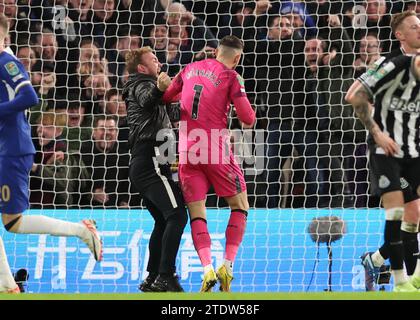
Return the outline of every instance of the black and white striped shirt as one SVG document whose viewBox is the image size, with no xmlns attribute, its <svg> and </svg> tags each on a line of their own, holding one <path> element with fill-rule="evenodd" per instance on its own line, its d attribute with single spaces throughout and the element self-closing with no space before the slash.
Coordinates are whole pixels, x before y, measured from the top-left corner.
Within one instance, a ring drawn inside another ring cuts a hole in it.
<svg viewBox="0 0 420 320">
<path fill-rule="evenodd" d="M 401 55 L 388 61 L 375 71 L 366 73 L 358 79 L 365 87 L 368 92 L 374 99 L 375 108 L 374 119 L 383 132 L 387 133 L 400 147 L 400 152 L 394 156 L 398 158 L 416 158 L 420 157 L 420 137 L 419 133 L 420 123 L 420 79 L 417 79 L 413 69 L 413 64 L 415 57 L 405 56 Z M 384 154 L 384 150 L 376 145 L 374 152 L 377 154 Z"/>
</svg>

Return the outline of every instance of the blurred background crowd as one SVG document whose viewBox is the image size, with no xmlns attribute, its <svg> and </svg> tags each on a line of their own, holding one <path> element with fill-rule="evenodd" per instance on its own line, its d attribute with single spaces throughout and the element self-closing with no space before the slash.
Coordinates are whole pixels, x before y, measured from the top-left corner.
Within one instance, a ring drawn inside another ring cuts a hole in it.
<svg viewBox="0 0 420 320">
<path fill-rule="evenodd" d="M 128 76 L 125 65 L 127 51 L 147 45 L 152 47 L 167 73 L 173 77 L 188 63 L 212 56 L 222 36 L 233 34 L 243 39 L 245 46 L 243 58 L 237 70 L 244 78 L 248 96 L 256 111 L 258 119 L 256 128 L 264 131 L 264 169 L 246 175 L 250 205 L 256 207 L 374 207 L 379 205 L 378 198 L 370 196 L 366 152 L 366 134 L 360 122 L 354 117 L 352 107 L 344 102 L 344 96 L 353 81 L 381 56 L 398 47 L 391 32 L 390 15 L 408 9 L 420 13 L 420 1 L 394 1 L 376 0 L 354 1 L 276 1 L 262 0 L 240 1 L 102 0 L 0 0 L 0 9 L 10 20 L 10 47 L 25 66 L 41 101 L 28 113 L 37 152 L 31 173 L 30 200 L 32 208 L 124 208 L 141 206 L 141 200 L 128 181 L 129 152 L 127 143 L 128 133 L 125 105 L 120 91 Z M 208 206 L 219 207 L 226 205 L 209 191 Z M 238 123 L 232 110 L 230 128 L 238 128 Z"/>
</svg>

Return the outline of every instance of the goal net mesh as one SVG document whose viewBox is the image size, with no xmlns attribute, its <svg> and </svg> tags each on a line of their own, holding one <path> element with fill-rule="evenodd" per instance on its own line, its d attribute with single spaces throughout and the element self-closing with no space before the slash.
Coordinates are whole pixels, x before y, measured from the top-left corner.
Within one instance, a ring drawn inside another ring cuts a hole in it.
<svg viewBox="0 0 420 320">
<path fill-rule="evenodd" d="M 27 112 L 37 153 L 30 176 L 30 209 L 27 214 L 39 213 L 74 221 L 94 217 L 105 239 L 104 263 L 95 264 L 82 244 L 75 240 L 42 236 L 15 236 L 2 232 L 12 269 L 26 268 L 29 272 L 28 290 L 34 292 L 136 292 L 138 284 L 146 274 L 147 246 L 153 222 L 128 178 L 130 158 L 125 104 L 120 91 L 129 76 L 124 63 L 127 51 L 149 45 L 162 64 L 162 70 L 173 77 L 188 63 L 213 56 L 219 40 L 226 35 L 236 35 L 244 41 L 244 54 L 236 70 L 244 79 L 247 95 L 256 111 L 257 121 L 252 132 L 242 130 L 233 109 L 229 114 L 229 127 L 236 156 L 244 171 L 251 210 L 245 237 L 235 265 L 234 291 L 319 291 L 331 289 L 337 291 L 364 290 L 364 272 L 358 256 L 369 250 L 376 250 L 381 243 L 383 226 L 378 197 L 371 196 L 365 130 L 344 98 L 349 86 L 379 57 L 398 47 L 390 29 L 390 18 L 393 13 L 416 8 L 416 2 L 375 0 L 357 1 L 185 1 L 172 3 L 168 0 L 30 0 L 1 0 L 0 9 L 10 20 L 10 36 L 6 42 L 27 70 L 41 102 Z M 229 215 L 225 202 L 210 189 L 207 200 L 209 226 L 215 266 L 223 260 L 224 233 Z M 177 268 L 186 291 L 198 291 L 202 272 L 187 226 L 181 245 Z M 337 242 L 321 243 L 313 240 L 308 230 L 314 218 L 334 216 L 343 221 L 345 227 L 333 231 L 333 224 L 319 232 L 327 234 L 337 233 Z M 172 176 L 177 179 L 176 165 Z"/>
</svg>

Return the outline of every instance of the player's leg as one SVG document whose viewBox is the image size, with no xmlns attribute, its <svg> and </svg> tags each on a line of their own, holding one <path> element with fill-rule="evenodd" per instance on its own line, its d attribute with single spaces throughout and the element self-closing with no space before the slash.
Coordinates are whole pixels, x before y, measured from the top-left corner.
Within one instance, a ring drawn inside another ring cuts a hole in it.
<svg viewBox="0 0 420 320">
<path fill-rule="evenodd" d="M 55 236 L 76 236 L 86 243 L 97 261 L 101 261 L 102 257 L 102 243 L 93 220 L 83 220 L 82 223 L 74 223 L 48 217 L 45 216 L 31 215 L 26 216 L 21 214 L 29 208 L 29 194 L 28 196 L 29 185 L 28 176 L 33 160 L 33 155 L 24 157 L 7 157 L 2 163 L 1 183 L 9 189 L 7 199 L 3 199 L 1 210 L 3 224 L 6 230 L 13 233 L 22 234 L 49 234 Z"/>
<path fill-rule="evenodd" d="M 187 203 L 190 219 L 191 231 L 193 242 L 203 268 L 203 280 L 200 292 L 210 292 L 215 284 L 217 283 L 217 277 L 212 263 L 211 246 L 211 238 L 208 229 L 206 215 L 205 200 L 196 201 Z"/>
<path fill-rule="evenodd" d="M 187 214 L 183 198 L 179 187 L 171 178 L 170 166 L 168 164 L 160 165 L 157 160 L 158 148 L 145 144 L 141 156 L 132 159 L 130 166 L 130 179 L 144 200 L 146 205 L 155 221 L 154 229 L 151 236 L 149 243 L 150 256 L 147 270 L 151 273 L 158 273 L 153 282 L 150 286 L 150 290 L 146 289 L 148 291 L 165 292 L 179 292 L 183 290 L 176 275 L 176 258 L 184 229 L 187 221 Z M 142 291 L 142 286 L 147 284 L 143 282 L 139 287 Z M 152 277 L 146 281 L 153 281 Z"/>
<path fill-rule="evenodd" d="M 159 266 L 159 275 L 151 286 L 152 291 L 165 292 L 163 291 L 176 292 L 180 292 L 184 291 L 179 282 L 176 272 L 176 260 L 183 232 L 188 219 L 184 202 L 179 187 L 172 180 L 168 180 L 167 183 L 157 184 L 149 188 L 145 196 L 149 199 L 161 214 L 166 223 L 164 229 L 161 240 L 161 256 Z"/>
<path fill-rule="evenodd" d="M 143 198 L 143 203 L 148 210 L 152 216 L 154 220 L 154 226 L 150 238 L 148 246 L 149 248 L 149 257 L 147 267 L 148 275 L 144 281 L 139 285 L 139 289 L 144 292 L 152 292 L 151 286 L 156 279 L 159 273 L 159 267 L 161 259 L 162 247 L 162 240 L 163 236 L 166 226 L 166 222 L 163 216 L 160 212 L 154 205 L 150 200 Z"/>
<path fill-rule="evenodd" d="M 394 291 L 401 292 L 406 292 L 417 291 L 408 280 L 404 267 L 404 261 L 403 246 L 401 238 L 401 221 L 404 214 L 404 199 L 400 179 L 404 166 L 401 160 L 394 158 L 381 155 L 371 154 L 370 159 L 372 174 L 377 175 L 379 191 L 381 195 L 383 206 L 385 210 L 386 218 L 384 236 L 385 243 L 389 249 L 389 258 L 395 285 Z"/>
<path fill-rule="evenodd" d="M 10 267 L 8 262 L 4 245 L 2 238 L 0 236 L 0 292 L 3 293 L 12 292 L 19 288 L 18 287 L 11 272 Z M 9 175 L 7 171 L 8 169 L 8 165 L 10 162 L 4 157 L 0 157 L 0 213 L 4 212 L 4 210 L 7 210 L 11 203 L 11 189 L 14 186 L 10 184 L 11 180 Z"/>
<path fill-rule="evenodd" d="M 417 259 L 414 270 L 413 275 L 410 279 L 415 288 L 420 288 L 420 257 L 418 253 L 418 242 L 416 230 L 418 233 L 418 223 L 420 216 L 420 199 L 418 199 L 420 196 L 420 173 L 418 169 L 420 164 L 418 159 L 412 159 L 407 162 L 407 165 L 405 175 L 407 181 L 417 199 L 413 195 L 413 201 L 410 202 L 410 207 L 409 214 L 408 218 L 410 219 L 409 223 L 408 228 L 413 235 L 411 238 L 411 245 L 407 250 L 409 255 L 414 255 L 409 258 L 414 258 L 417 252 Z M 417 231 L 414 227 L 415 223 L 417 226 Z M 414 261 L 412 261 L 412 262 L 414 266 Z"/>
<path fill-rule="evenodd" d="M 245 232 L 249 207 L 247 195 L 247 191 L 244 191 L 232 197 L 225 197 L 226 200 L 231 209 L 231 213 L 225 233 L 226 240 L 226 244 L 224 258 L 224 262 L 222 266 L 218 268 L 217 274 L 221 283 L 221 291 L 229 292 L 231 283 L 233 279 L 233 265 L 239 248 L 242 242 Z"/>
<path fill-rule="evenodd" d="M 417 228 L 419 212 L 419 207 L 416 201 L 418 197 L 413 190 L 409 183 L 404 178 L 400 178 L 400 183 L 404 198 L 404 213 L 401 225 L 401 236 L 404 248 L 404 257 L 407 273 L 409 276 L 413 274 L 417 263 L 418 251 Z M 365 283 L 367 291 L 375 291 L 375 285 L 378 281 L 380 273 L 380 268 L 389 257 L 389 250 L 388 246 L 385 242 L 375 253 L 367 252 L 361 257 L 363 265 L 365 269 Z M 371 174 L 371 185 L 374 193 L 378 191 L 378 182 L 374 180 L 375 176 Z"/>
<path fill-rule="evenodd" d="M 419 206 L 420 200 L 414 200 L 405 204 L 404 214 L 403 219 L 401 226 L 401 238 L 403 243 L 404 253 L 404 260 L 407 273 L 408 276 L 412 276 L 416 267 L 418 259 L 419 251 L 417 235 L 418 225 Z"/>
<path fill-rule="evenodd" d="M 384 242 L 380 248 L 374 252 L 365 252 L 360 258 L 365 271 L 365 285 L 366 291 L 375 291 L 375 286 L 378 282 L 380 274 L 380 268 L 389 257 L 389 251 L 388 244 Z M 375 174 L 373 170 L 376 167 L 374 166 L 371 159 L 369 162 L 371 173 L 369 176 L 370 180 L 370 187 L 372 196 L 380 197 L 381 194 L 378 181 L 380 176 Z"/>
<path fill-rule="evenodd" d="M 413 291 L 414 287 L 409 283 L 404 267 L 403 245 L 401 239 L 401 234 L 400 230 L 401 224 L 400 222 L 404 213 L 404 206 L 403 195 L 401 191 L 390 191 L 392 192 L 387 192 L 382 195 L 382 200 L 386 215 L 385 230 L 385 236 L 384 234 L 385 242 L 389 246 L 390 262 L 395 285 L 394 291 L 404 292 L 405 291 Z"/>
<path fill-rule="evenodd" d="M 19 293 L 20 291 L 15 281 L 9 266 L 2 238 L 0 236 L 0 293 Z"/>
<path fill-rule="evenodd" d="M 242 170 L 236 163 L 232 154 L 230 154 L 230 164 L 220 165 L 213 165 L 209 167 L 208 176 L 218 196 L 224 197 L 231 209 L 231 213 L 225 234 L 226 238 L 225 257 L 224 264 L 218 268 L 217 272 L 221 285 L 220 289 L 223 291 L 230 291 L 230 286 L 233 279 L 233 267 L 234 261 L 245 232 L 247 218 L 249 206 L 246 189 L 246 185 Z"/>
<path fill-rule="evenodd" d="M 420 218 L 420 199 L 416 199 L 406 204 L 406 214 L 405 221 L 403 221 L 401 229 L 402 229 L 402 236 L 404 247 L 405 262 L 407 273 L 411 277 L 410 282 L 418 289 L 420 289 L 420 261 L 418 237 L 418 229 L 419 225 L 418 222 Z"/>
<path fill-rule="evenodd" d="M 416 267 L 414 271 L 414 273 L 411 279 L 411 283 L 418 289 L 420 289 L 420 253 L 417 257 L 417 262 Z M 420 200 L 417 200 L 418 215 L 419 221 L 420 219 Z M 420 230 L 420 225 L 418 225 L 418 229 L 417 231 L 419 234 Z"/>
<path fill-rule="evenodd" d="M 179 169 L 179 174 L 183 196 L 187 205 L 190 218 L 191 233 L 194 246 L 202 264 L 204 273 L 203 280 L 200 292 L 210 292 L 217 281 L 217 277 L 212 264 L 211 245 L 211 238 L 208 229 L 206 217 L 206 209 L 205 205 L 206 195 L 210 185 L 204 172 L 202 167 L 189 164 L 180 164 Z"/>
</svg>

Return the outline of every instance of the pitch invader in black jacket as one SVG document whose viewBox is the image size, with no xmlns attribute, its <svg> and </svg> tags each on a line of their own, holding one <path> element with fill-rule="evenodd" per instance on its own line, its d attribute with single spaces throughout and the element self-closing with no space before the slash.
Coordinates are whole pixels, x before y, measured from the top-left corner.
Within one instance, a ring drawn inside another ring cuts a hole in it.
<svg viewBox="0 0 420 320">
<path fill-rule="evenodd" d="M 171 122 L 165 106 L 160 99 L 171 81 L 168 75 L 160 72 L 161 64 L 149 46 L 131 51 L 127 55 L 126 60 L 127 70 L 131 76 L 123 88 L 123 95 L 127 108 L 127 118 L 129 126 L 129 143 L 131 151 L 131 156 L 129 178 L 142 197 L 145 205 L 156 222 L 149 241 L 149 251 L 150 255 L 147 270 L 150 274 L 139 287 L 143 292 L 152 291 L 160 292 L 169 291 L 183 291 L 175 272 L 175 262 L 184 228 L 187 222 L 187 214 L 180 187 L 172 180 L 169 162 L 163 163 L 159 148 L 164 141 L 157 141 L 157 135 L 164 130 L 171 132 Z"/>
</svg>

